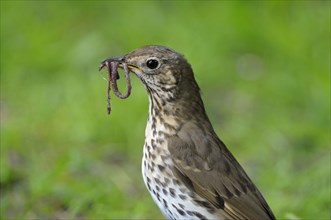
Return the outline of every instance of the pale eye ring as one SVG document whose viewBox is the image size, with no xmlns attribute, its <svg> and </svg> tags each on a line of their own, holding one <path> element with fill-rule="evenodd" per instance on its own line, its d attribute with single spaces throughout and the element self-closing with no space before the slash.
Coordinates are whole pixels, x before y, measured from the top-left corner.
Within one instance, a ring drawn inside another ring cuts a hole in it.
<svg viewBox="0 0 331 220">
<path fill-rule="evenodd" d="M 149 58 L 146 62 L 146 66 L 150 69 L 155 69 L 159 67 L 160 66 L 160 62 L 155 58 Z"/>
</svg>

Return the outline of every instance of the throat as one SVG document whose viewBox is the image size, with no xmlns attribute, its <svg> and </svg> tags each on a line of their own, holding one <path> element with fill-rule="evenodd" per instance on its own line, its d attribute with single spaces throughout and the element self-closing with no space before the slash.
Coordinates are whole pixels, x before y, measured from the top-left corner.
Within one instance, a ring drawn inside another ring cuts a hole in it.
<svg viewBox="0 0 331 220">
<path fill-rule="evenodd" d="M 183 122 L 181 118 L 178 114 L 180 110 L 180 106 L 176 105 L 176 101 L 171 101 L 165 100 L 158 95 L 159 94 L 154 93 L 153 95 L 149 94 L 149 107 L 147 124 L 145 134 L 146 137 L 151 136 L 157 137 L 165 140 L 167 136 L 175 135 L 180 128 Z"/>
</svg>

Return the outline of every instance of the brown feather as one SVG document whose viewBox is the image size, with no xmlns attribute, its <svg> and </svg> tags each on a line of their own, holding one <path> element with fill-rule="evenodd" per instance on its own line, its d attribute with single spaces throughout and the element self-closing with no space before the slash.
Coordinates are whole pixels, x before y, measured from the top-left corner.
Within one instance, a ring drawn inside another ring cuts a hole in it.
<svg viewBox="0 0 331 220">
<path fill-rule="evenodd" d="M 242 168 L 226 147 L 217 137 L 214 133 L 203 135 L 202 129 L 203 125 L 200 123 L 198 127 L 195 123 L 188 122 L 183 125 L 181 130 L 178 131 L 176 136 L 170 137 L 168 141 L 168 147 L 176 167 L 174 168 L 177 175 L 185 184 L 190 186 L 199 196 L 206 199 L 218 209 L 221 214 L 226 215 L 230 219 L 276 219 L 261 194 Z M 209 169 L 205 169 L 204 162 L 207 162 Z M 223 201 L 224 204 L 220 204 L 219 201 Z M 202 170 L 198 173 L 196 170 Z M 207 148 L 208 151 L 202 150 Z M 190 130 L 190 133 L 185 132 Z M 217 199 L 218 196 L 222 199 Z"/>
</svg>

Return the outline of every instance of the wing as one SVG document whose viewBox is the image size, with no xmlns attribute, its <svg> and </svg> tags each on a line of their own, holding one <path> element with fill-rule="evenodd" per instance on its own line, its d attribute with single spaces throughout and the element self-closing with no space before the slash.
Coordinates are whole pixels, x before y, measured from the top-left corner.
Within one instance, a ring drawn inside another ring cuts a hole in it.
<svg viewBox="0 0 331 220">
<path fill-rule="evenodd" d="M 228 219 L 275 219 L 271 210 L 261 194 L 240 165 L 226 147 L 219 139 L 210 126 L 202 130 L 202 124 L 186 123 L 176 135 L 171 137 L 168 142 L 168 147 L 172 158 L 175 164 L 172 172 L 200 196 L 206 199 L 218 209 L 220 216 L 224 216 Z M 213 131 L 208 133 L 204 131 Z"/>
</svg>

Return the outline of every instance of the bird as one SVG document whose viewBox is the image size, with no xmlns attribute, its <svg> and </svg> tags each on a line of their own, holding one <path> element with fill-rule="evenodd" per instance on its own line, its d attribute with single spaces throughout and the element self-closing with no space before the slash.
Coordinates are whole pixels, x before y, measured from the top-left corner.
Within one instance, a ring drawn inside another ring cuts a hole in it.
<svg viewBox="0 0 331 220">
<path fill-rule="evenodd" d="M 239 163 L 216 133 L 207 115 L 201 96 L 199 87 L 197 83 L 191 66 L 183 55 L 170 48 L 159 45 L 148 45 L 137 48 L 125 55 L 106 59 L 107 62 L 117 62 L 121 68 L 125 64 L 130 72 L 137 76 L 147 90 L 149 102 L 148 113 L 142 159 L 142 173 L 144 182 L 154 201 L 167 219 L 230 219 L 239 220 L 243 219 L 262 220 L 276 219 L 265 199 Z"/>
</svg>

